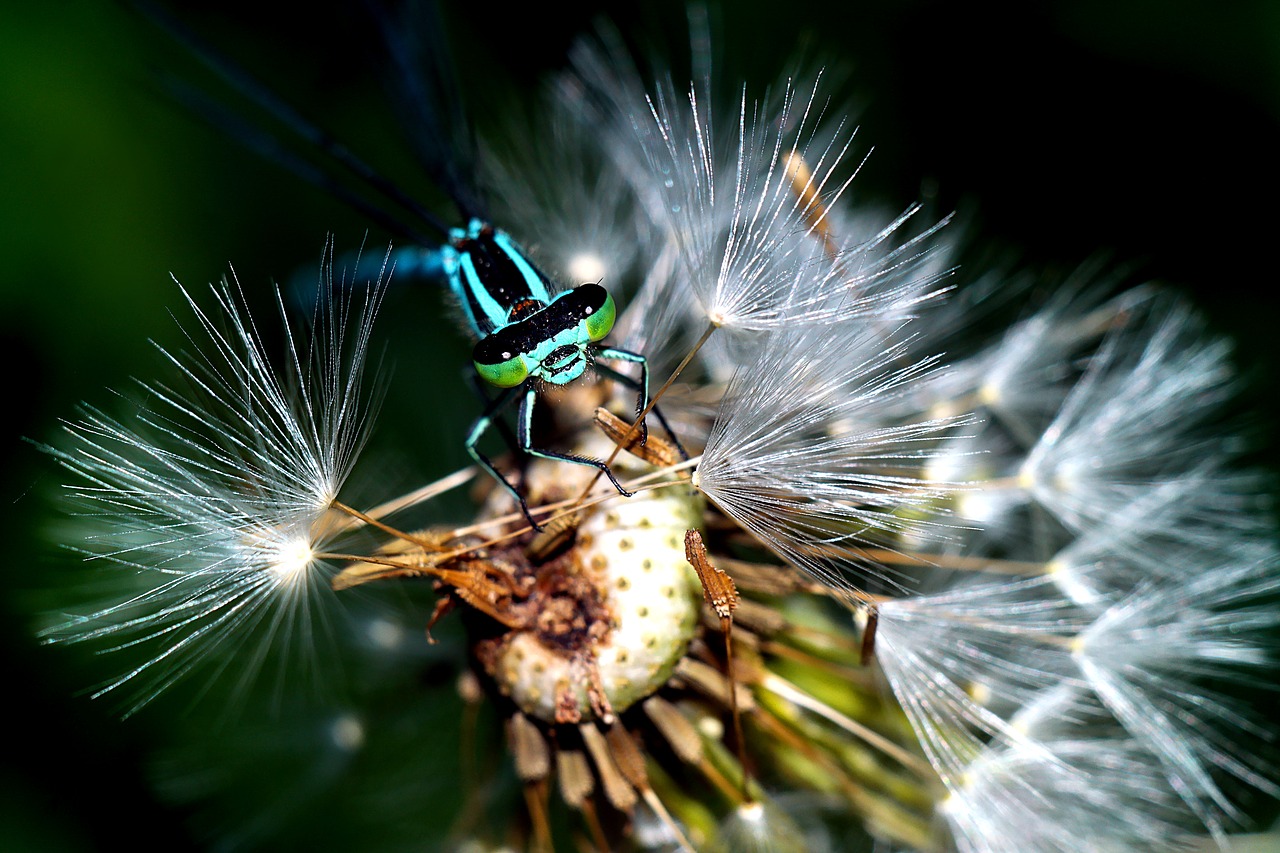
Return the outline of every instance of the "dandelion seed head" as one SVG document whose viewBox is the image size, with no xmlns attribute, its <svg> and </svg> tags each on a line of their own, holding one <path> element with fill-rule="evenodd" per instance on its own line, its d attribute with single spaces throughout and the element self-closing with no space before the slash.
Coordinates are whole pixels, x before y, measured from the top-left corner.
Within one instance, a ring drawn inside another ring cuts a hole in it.
<svg viewBox="0 0 1280 853">
<path fill-rule="evenodd" d="M 529 717 L 545 721 L 588 720 L 623 712 L 667 682 L 693 637 L 703 596 L 694 570 L 685 557 L 684 534 L 697 525 L 702 504 L 696 495 L 669 490 L 641 493 L 606 512 L 589 515 L 576 530 L 577 544 L 552 560 L 523 568 L 539 579 L 530 601 L 542 610 L 541 619 L 485 643 L 485 666 L 499 688 Z M 590 480 L 587 470 L 565 474 L 555 462 L 530 464 L 526 479 L 535 494 L 583 485 Z M 528 563 L 528 558 L 513 554 L 506 559 L 517 564 Z M 511 508 L 500 502 L 494 509 L 499 515 Z M 595 674 L 589 682 L 582 674 L 588 670 Z"/>
<path fill-rule="evenodd" d="M 654 338 L 681 337 L 676 324 L 722 327 L 726 334 L 784 328 L 797 324 L 846 321 L 851 318 L 883 318 L 925 298 L 938 277 L 929 267 L 932 231 L 894 243 L 918 208 L 911 208 L 860 242 L 837 246 L 817 237 L 823 209 L 836 205 L 853 178 L 842 166 L 851 151 L 854 132 L 838 119 L 823 127 L 827 101 L 820 93 L 821 73 L 810 82 L 784 81 L 777 103 L 751 103 L 743 92 L 732 138 L 720 138 L 713 126 L 706 101 L 695 88 L 682 97 L 668 84 L 646 99 L 658 133 L 640 137 L 643 155 L 660 179 L 667 202 L 655 210 L 655 221 L 676 240 L 685 269 L 662 283 L 673 301 L 689 304 L 681 289 L 692 291 L 698 317 L 674 314 L 662 318 Z M 726 149 L 735 153 L 721 176 L 718 151 Z"/>
<path fill-rule="evenodd" d="M 964 421 L 954 420 L 883 423 L 877 413 L 877 404 L 893 399 L 904 385 L 929 371 L 930 364 L 900 365 L 901 345 L 881 349 L 881 337 L 873 330 L 847 330 L 841 353 L 831 353 L 826 335 L 817 327 L 772 335 L 730 385 L 706 443 L 696 486 L 730 516 L 790 562 L 840 589 L 857 588 L 863 583 L 850 568 L 861 548 L 927 523 L 912 519 L 908 508 L 932 509 L 953 490 L 950 484 L 930 481 L 916 473 L 933 457 L 932 447 Z"/>
<path fill-rule="evenodd" d="M 78 480 L 72 491 L 103 523 L 81 550 L 128 568 L 129 594 L 60 624 L 49 636 L 146 650 L 148 657 L 103 689 L 139 685 L 143 702 L 204 664 L 247 679 L 296 644 L 315 659 L 315 639 L 333 632 L 329 559 L 430 579 L 446 610 L 466 609 L 467 676 L 453 680 L 468 705 L 498 695 L 531 819 L 470 830 L 491 835 L 474 848 L 546 847 L 547 798 L 554 789 L 609 843 L 680 845 L 684 828 L 710 849 L 799 849 L 814 842 L 792 819 L 826 792 L 885 844 L 981 853 L 1200 848 L 1245 824 L 1245 792 L 1280 795 L 1263 748 L 1270 726 L 1234 695 L 1265 679 L 1273 665 L 1277 560 L 1259 478 L 1233 470 L 1240 445 L 1214 418 L 1235 386 L 1226 347 L 1184 306 L 1145 287 L 1108 300 L 1102 288 L 1071 283 L 988 341 L 975 340 L 988 301 L 1018 279 L 997 271 L 952 294 L 942 286 L 953 265 L 952 242 L 912 204 L 897 214 L 852 207 L 850 187 L 863 162 L 852 122 L 827 98 L 825 74 L 784 76 L 770 97 L 737 89 L 727 114 L 710 89 L 709 58 L 694 56 L 694 85 L 644 81 L 617 34 L 604 29 L 550 88 L 546 124 L 517 134 L 513 149 L 483 142 L 499 225 L 518 235 L 537 265 L 561 281 L 641 282 L 613 338 L 646 357 L 652 381 L 710 334 L 662 405 L 695 459 L 658 481 L 626 500 L 610 491 L 545 540 L 500 524 L 511 495 L 496 489 L 478 526 L 449 531 L 361 530 L 336 507 L 373 413 L 360 380 L 379 288 L 360 301 L 322 303 L 317 337 L 286 329 L 283 363 L 268 351 L 236 285 L 215 289 L 211 309 L 184 293 L 197 318 L 184 349 L 165 353 L 179 379 L 141 386 L 149 401 L 137 423 L 87 408 L 55 455 Z M 372 706 L 286 725 L 308 759 L 307 786 L 334 778 L 393 729 L 421 733 L 418 707 L 408 725 L 385 726 Z M 538 430 L 538 447 L 602 457 L 613 451 L 571 426 L 580 401 L 616 406 L 623 398 L 605 381 L 568 390 Z M 705 603 L 679 541 L 687 529 L 706 536 L 708 561 L 739 575 L 732 621 Z M 515 480 L 534 510 L 572 498 L 594 471 L 543 459 L 530 462 Z M 376 618 L 343 635 L 382 664 L 362 674 L 372 684 L 422 632 Z M 781 780 L 805 803 L 781 810 L 785 795 L 742 801 Z M 625 453 L 607 465 L 623 480 L 639 473 Z M 387 535 L 370 553 L 336 547 Z M 751 782 L 752 764 L 775 777 Z"/>
<path fill-rule="evenodd" d="M 67 423 L 64 446 L 46 448 L 75 479 L 67 489 L 86 512 L 79 518 L 83 540 L 71 546 L 90 557 L 118 564 L 120 581 L 130 585 L 118 601 L 61 622 L 45 633 L 52 640 L 113 642 L 116 648 L 147 647 L 151 656 L 103 688 L 102 693 L 129 685 L 138 692 L 137 708 L 203 664 L 213 664 L 218 651 L 260 632 L 261 642 L 278 644 L 292 656 L 313 657 L 317 635 L 327 632 L 338 613 L 326 597 L 316 595 L 330 571 L 317 556 L 336 532 L 328 513 L 364 441 L 375 404 L 363 387 L 370 326 L 383 291 L 379 283 L 345 298 L 334 292 L 317 309 L 311 334 L 285 324 L 283 360 L 273 359 L 237 284 L 211 287 L 213 308 L 204 308 L 186 289 L 181 291 L 195 318 L 182 351 L 160 351 L 178 377 L 172 384 L 144 383 L 141 409 L 130 423 L 86 405 L 79 421 Z M 235 676 L 248 682 L 264 662 L 262 649 L 247 653 Z"/>
<path fill-rule="evenodd" d="M 1230 454 L 1230 443 L 1202 432 L 1203 421 L 1229 391 L 1232 383 L 1225 343 L 1205 337 L 1198 322 L 1184 307 L 1159 302 L 1149 305 L 1143 318 L 1111 333 L 1065 399 L 1057 415 L 1028 454 L 1018 477 L 1039 503 L 1057 515 L 1065 523 L 1079 529 L 1105 520 L 1108 514 L 1144 491 L 1141 483 L 1158 482 L 1172 474 L 1173 460 L 1190 458 L 1219 463 Z"/>
</svg>

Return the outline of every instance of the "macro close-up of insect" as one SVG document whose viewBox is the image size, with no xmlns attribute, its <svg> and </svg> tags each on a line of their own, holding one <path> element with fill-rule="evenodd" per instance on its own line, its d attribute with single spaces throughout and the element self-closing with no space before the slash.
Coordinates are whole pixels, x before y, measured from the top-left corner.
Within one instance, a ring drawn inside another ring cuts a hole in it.
<svg viewBox="0 0 1280 853">
<path fill-rule="evenodd" d="M 455 3 L 375 1 L 327 6 L 307 21 L 197 4 L 86 8 L 78 23 L 14 16 L 6 144 L 32 177 L 9 218 L 21 245 L 5 288 L 5 337 L 27 379 L 8 471 L 19 538 L 8 650 L 29 736 L 1 774 L 0 847 L 87 850 L 127 843 L 189 849 L 1048 852 L 1275 850 L 1280 781 L 1273 704 L 1280 609 L 1280 554 L 1274 510 L 1276 352 L 1250 282 L 1269 224 L 1225 215 L 1280 182 L 1267 146 L 1280 139 L 1280 93 L 1260 85 L 1270 53 L 1253 44 L 1249 86 L 1179 40 L 1189 32 L 1264 32 L 1247 14 L 1231 20 L 1135 10 L 950 10 L 939 2 L 850 8 L 684 3 L 494 11 L 490 23 Z M 90 775 L 101 793 L 62 821 L 51 806 Z M 1192 152 L 1214 170 L 1210 181 L 1190 175 Z M 55 40 L 83 61 L 43 59 Z M 1184 121 L 1191 101 L 1209 126 Z"/>
<path fill-rule="evenodd" d="M 613 329 L 616 307 L 610 294 L 598 284 L 585 283 L 552 298 L 547 289 L 545 276 L 532 266 L 506 234 L 474 219 L 467 231 L 453 234 L 443 264 L 454 292 L 465 309 L 471 329 L 479 339 L 472 356 L 479 377 L 507 393 L 533 382 L 564 385 L 582 376 L 589 359 L 620 360 L 641 365 L 636 417 L 644 416 L 648 402 L 648 368 L 643 355 L 611 347 L 594 347 Z M 517 431 L 520 450 L 536 456 L 598 467 L 621 494 L 628 496 L 607 465 L 592 458 L 532 448 L 532 421 L 537 389 L 530 387 L 521 395 Z M 521 495 L 474 445 L 489 425 L 491 414 L 506 404 L 508 395 L 500 396 L 473 428 L 466 447 L 517 499 L 531 526 L 539 529 Z"/>
</svg>

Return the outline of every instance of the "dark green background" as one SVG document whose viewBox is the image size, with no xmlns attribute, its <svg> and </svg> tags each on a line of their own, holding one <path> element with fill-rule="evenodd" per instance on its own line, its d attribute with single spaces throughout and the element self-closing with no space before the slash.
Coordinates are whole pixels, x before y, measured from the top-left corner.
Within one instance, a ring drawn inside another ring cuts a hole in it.
<svg viewBox="0 0 1280 853">
<path fill-rule="evenodd" d="M 316 259 L 328 233 L 345 249 L 367 239 L 364 220 L 184 116 L 157 93 L 153 66 L 204 79 L 156 29 L 116 4 L 69 2 L 0 4 L 0 328 L 5 387 L 3 520 L 6 548 L 0 655 L 7 718 L 0 779 L 0 845 L 6 849 L 85 850 L 116 844 L 195 846 L 181 814 L 157 803 L 148 790 L 141 758 L 154 722 L 116 723 L 106 705 L 72 697 L 85 675 L 64 670 L 66 657 L 35 646 L 30 609 L 43 603 L 67 563 L 47 541 L 58 471 L 20 436 L 46 441 L 79 400 L 107 403 L 104 388 L 158 375 L 161 365 L 146 339 L 176 343 L 174 276 L 191 287 L 218 279 L 232 263 L 252 301 L 265 306 L 269 283 Z M 899 207 L 925 194 L 942 210 L 975 210 L 984 237 L 1030 266 L 1063 273 L 1101 255 L 1131 270 L 1131 282 L 1157 278 L 1191 294 L 1218 328 L 1236 338 L 1262 463 L 1275 464 L 1278 205 L 1280 201 L 1280 5 L 1264 0 L 1226 4 L 1192 0 L 983 4 L 945 2 L 732 4 L 720 28 L 728 78 L 768 83 L 800 44 L 850 67 L 863 109 L 859 139 L 876 147 L 856 191 Z M 262 4 L 218 3 L 185 13 L 186 20 L 416 192 L 429 193 L 409 163 L 377 88 L 361 26 L 348 11 L 318 5 L 303 20 L 273 13 Z M 434 476 L 462 463 L 460 433 L 472 411 L 455 366 L 465 364 L 465 346 L 450 331 L 434 294 L 405 296 L 383 325 L 396 373 L 378 442 L 407 448 L 387 465 Z M 471 4 L 467 13 L 450 6 L 451 40 L 480 124 L 560 63 L 575 32 L 585 31 L 603 3 L 529 8 L 507 17 Z M 683 12 L 673 3 L 611 13 L 626 34 L 665 29 L 678 42 Z M 384 247 L 388 236 L 371 229 L 366 245 Z"/>
</svg>

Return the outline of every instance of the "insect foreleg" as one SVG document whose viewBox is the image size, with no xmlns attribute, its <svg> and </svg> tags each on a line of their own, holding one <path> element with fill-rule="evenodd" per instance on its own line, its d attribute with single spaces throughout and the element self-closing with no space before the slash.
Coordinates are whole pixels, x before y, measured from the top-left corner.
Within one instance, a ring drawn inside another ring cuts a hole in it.
<svg viewBox="0 0 1280 853">
<path fill-rule="evenodd" d="M 509 395 L 512 391 L 500 392 L 499 398 L 490 398 L 488 391 L 492 386 L 482 381 L 473 370 L 467 370 L 467 382 L 472 391 L 485 407 L 484 411 L 489 412 L 489 407 L 493 405 L 504 393 Z M 509 426 L 503 419 L 491 418 L 491 425 L 497 428 L 508 448 L 513 452 L 520 452 L 521 448 L 514 433 Z"/>
<path fill-rule="evenodd" d="M 637 419 L 649 403 L 649 394 L 648 390 L 649 370 L 646 357 L 638 353 L 611 347 L 602 347 L 596 350 L 596 358 L 630 362 L 640 365 L 641 379 L 637 380 L 605 365 L 597 364 L 597 369 L 616 381 L 639 391 L 636 409 Z M 651 411 L 671 439 L 683 459 L 687 460 L 689 456 L 659 408 L 655 405 Z M 647 424 L 640 423 L 640 443 L 644 444 L 647 437 Z"/>
<path fill-rule="evenodd" d="M 484 412 L 473 424 L 467 438 L 465 446 L 472 458 L 492 475 L 519 503 L 522 512 L 534 530 L 542 530 L 541 526 L 533 519 L 524 496 L 519 491 L 478 448 L 478 442 L 494 421 L 494 417 L 514 399 L 516 387 L 505 391 L 489 403 Z M 522 402 L 521 407 L 522 422 L 526 403 Z"/>
<path fill-rule="evenodd" d="M 522 449 L 530 455 L 548 459 L 565 461 L 596 468 L 606 475 L 620 494 L 629 497 L 634 494 L 622 487 L 609 467 L 601 460 L 579 455 L 534 448 L 532 444 L 532 421 L 537 392 L 530 387 L 525 393 L 517 420 L 517 437 Z"/>
</svg>

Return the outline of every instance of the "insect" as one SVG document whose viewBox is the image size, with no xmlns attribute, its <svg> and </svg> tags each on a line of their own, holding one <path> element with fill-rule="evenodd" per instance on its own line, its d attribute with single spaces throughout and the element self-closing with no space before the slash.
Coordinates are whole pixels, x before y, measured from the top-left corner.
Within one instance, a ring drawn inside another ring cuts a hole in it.
<svg viewBox="0 0 1280 853">
<path fill-rule="evenodd" d="M 436 80 L 444 94 L 409 85 L 401 95 L 410 104 L 405 111 L 423 126 L 416 136 L 420 159 L 435 183 L 450 196 L 467 226 L 451 229 L 262 85 L 162 11 L 146 6 L 147 14 L 241 94 L 248 98 L 372 194 L 406 210 L 445 241 L 432 245 L 431 238 L 283 145 L 258 126 L 252 126 L 197 91 L 170 82 L 170 87 L 193 111 L 248 148 L 326 190 L 417 245 L 391 252 L 397 277 L 445 282 L 461 308 L 475 342 L 472 358 L 478 378 L 500 390 L 493 399 L 482 392 L 487 405 L 467 433 L 466 451 L 515 498 L 531 527 L 541 530 L 519 489 L 479 450 L 479 443 L 505 409 L 518 401 L 514 440 L 507 428 L 500 432 L 522 454 L 598 468 L 624 497 L 630 495 L 603 460 L 536 446 L 533 425 L 539 394 L 549 386 L 564 386 L 584 376 L 589 367 L 638 392 L 636 410 L 640 445 L 646 442 L 647 428 L 641 416 L 650 408 L 683 456 L 684 451 L 661 412 L 649 404 L 649 365 L 644 355 L 604 344 L 618 312 L 612 296 L 598 281 L 559 291 L 510 236 L 477 214 L 484 206 L 481 194 L 467 181 L 465 163 L 475 152 L 455 152 L 439 117 L 451 111 L 456 122 L 466 122 L 449 102 L 448 74 L 438 55 L 429 56 L 432 66 L 425 75 L 408 51 L 404 31 L 373 3 L 371 7 L 400 80 Z M 598 362 L 602 360 L 638 365 L 638 379 Z"/>
<path fill-rule="evenodd" d="M 533 518 L 523 496 L 478 448 L 478 442 L 491 425 L 496 414 L 519 398 L 516 435 L 519 450 L 528 455 L 597 467 L 623 496 L 631 496 L 604 462 L 593 458 L 533 446 L 533 416 L 541 385 L 563 386 L 581 377 L 595 358 L 638 364 L 641 375 L 638 381 L 609 368 L 605 370 L 610 377 L 639 389 L 635 411 L 638 419 L 648 404 L 648 362 L 641 354 L 601 344 L 614 325 L 617 309 L 612 296 L 599 283 L 586 283 L 552 296 L 550 281 L 522 252 L 509 235 L 474 217 L 465 230 L 453 229 L 442 253 L 442 265 L 452 290 L 462 306 L 472 333 L 479 339 L 472 352 L 476 373 L 487 383 L 502 390 L 473 425 L 466 440 L 467 451 L 517 499 L 526 518 L 535 529 L 542 529 Z M 641 442 L 647 437 L 643 421 L 640 426 Z"/>
</svg>

